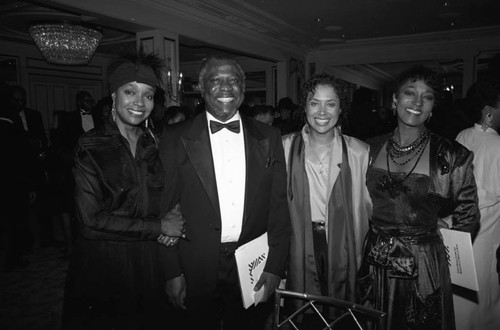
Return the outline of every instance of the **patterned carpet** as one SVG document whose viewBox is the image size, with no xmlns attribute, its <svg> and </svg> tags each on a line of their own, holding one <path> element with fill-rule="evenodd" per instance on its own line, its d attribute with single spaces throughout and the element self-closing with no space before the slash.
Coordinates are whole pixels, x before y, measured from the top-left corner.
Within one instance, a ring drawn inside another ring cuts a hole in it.
<svg viewBox="0 0 500 330">
<path fill-rule="evenodd" d="M 61 316 L 66 273 L 68 265 L 67 259 L 61 258 L 60 248 L 48 247 L 39 249 L 27 257 L 30 264 L 24 268 L 0 274 L 0 329 L 7 330 L 55 330 L 60 329 L 60 320 Z"/>
</svg>

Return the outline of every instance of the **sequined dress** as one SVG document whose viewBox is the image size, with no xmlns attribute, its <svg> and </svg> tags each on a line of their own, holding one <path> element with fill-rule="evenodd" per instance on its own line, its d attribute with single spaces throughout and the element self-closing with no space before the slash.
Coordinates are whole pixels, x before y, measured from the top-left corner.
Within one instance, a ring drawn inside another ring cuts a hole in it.
<svg viewBox="0 0 500 330">
<path fill-rule="evenodd" d="M 367 184 L 373 203 L 373 215 L 370 225 L 370 231 L 367 237 L 363 263 L 360 273 L 361 290 L 371 307 L 387 312 L 387 329 L 399 330 L 404 329 L 455 329 L 454 322 L 450 279 L 444 247 L 437 232 L 438 213 L 440 206 L 437 199 L 430 194 L 430 179 L 427 175 L 411 173 L 403 182 L 404 188 L 396 192 L 390 191 L 381 183 L 387 180 L 387 171 L 371 167 L 367 173 Z M 402 180 L 408 173 L 390 173 L 395 180 Z"/>
</svg>

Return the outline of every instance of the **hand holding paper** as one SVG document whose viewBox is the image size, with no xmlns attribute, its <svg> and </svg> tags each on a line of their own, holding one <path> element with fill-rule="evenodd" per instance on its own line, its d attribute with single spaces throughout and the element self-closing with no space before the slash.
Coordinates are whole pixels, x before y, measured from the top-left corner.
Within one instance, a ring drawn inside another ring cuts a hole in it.
<svg viewBox="0 0 500 330">
<path fill-rule="evenodd" d="M 263 299 L 267 299 L 268 295 L 267 294 L 270 288 L 274 291 L 273 282 L 270 276 L 276 276 L 271 274 L 263 272 L 267 258 L 269 250 L 266 232 L 263 235 L 239 247 L 235 252 L 235 254 L 243 301 L 244 308 L 247 308 Z"/>
<path fill-rule="evenodd" d="M 263 272 L 259 280 L 256 284 L 254 288 L 255 293 L 254 296 L 254 302 L 256 306 L 260 301 L 265 302 L 274 292 L 280 283 L 281 279 L 279 276 L 267 272 Z"/>
</svg>

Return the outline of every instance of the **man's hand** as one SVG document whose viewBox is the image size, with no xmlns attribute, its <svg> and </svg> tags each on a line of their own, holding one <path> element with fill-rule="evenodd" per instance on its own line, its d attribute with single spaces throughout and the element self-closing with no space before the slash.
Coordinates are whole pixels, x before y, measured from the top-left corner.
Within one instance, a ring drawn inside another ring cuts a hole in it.
<svg viewBox="0 0 500 330">
<path fill-rule="evenodd" d="M 181 308 L 185 310 L 186 308 L 184 304 L 184 300 L 186 295 L 186 282 L 183 274 L 182 275 L 166 281 L 165 291 L 169 302 L 175 307 Z"/>
<path fill-rule="evenodd" d="M 185 221 L 182 216 L 180 205 L 176 203 L 176 206 L 164 216 L 161 220 L 161 231 L 164 236 L 173 237 L 185 237 Z"/>
<path fill-rule="evenodd" d="M 254 291 L 259 291 L 262 286 L 264 286 L 264 293 L 261 301 L 264 302 L 270 297 L 274 294 L 276 288 L 279 286 L 281 279 L 279 276 L 267 272 L 263 272 L 259 280 L 256 284 L 254 288 Z"/>
</svg>

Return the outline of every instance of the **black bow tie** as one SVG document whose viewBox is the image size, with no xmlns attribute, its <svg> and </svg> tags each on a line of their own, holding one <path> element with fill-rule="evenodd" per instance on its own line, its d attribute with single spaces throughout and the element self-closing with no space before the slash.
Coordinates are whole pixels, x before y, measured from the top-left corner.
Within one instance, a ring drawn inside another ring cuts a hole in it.
<svg viewBox="0 0 500 330">
<path fill-rule="evenodd" d="M 83 116 L 86 115 L 90 115 L 93 113 L 89 112 L 80 111 Z"/>
<path fill-rule="evenodd" d="M 222 123 L 215 121 L 210 121 L 210 130 L 212 134 L 213 134 L 219 131 L 224 128 L 225 128 L 235 133 L 239 133 L 240 131 L 240 124 L 239 120 L 237 120 L 227 123 Z"/>
</svg>

